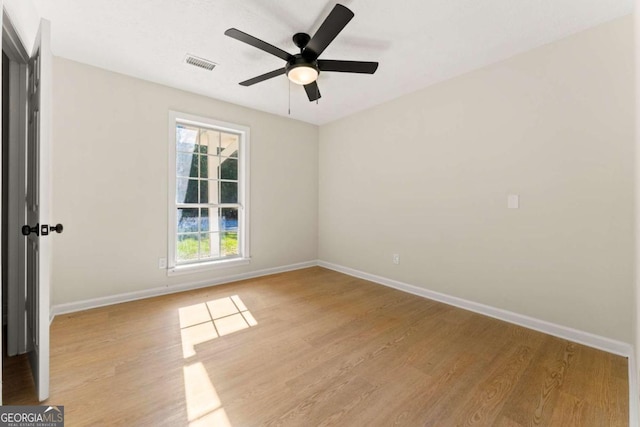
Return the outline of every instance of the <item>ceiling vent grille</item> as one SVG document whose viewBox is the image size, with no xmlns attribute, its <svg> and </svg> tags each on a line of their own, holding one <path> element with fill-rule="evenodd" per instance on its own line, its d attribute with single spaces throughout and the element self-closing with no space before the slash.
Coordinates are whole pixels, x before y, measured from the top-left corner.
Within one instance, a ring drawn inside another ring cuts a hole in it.
<svg viewBox="0 0 640 427">
<path fill-rule="evenodd" d="M 197 57 L 190 54 L 187 54 L 185 58 L 185 62 L 188 64 L 201 68 L 205 69 L 209 71 L 213 70 L 217 64 L 209 60 Z"/>
</svg>

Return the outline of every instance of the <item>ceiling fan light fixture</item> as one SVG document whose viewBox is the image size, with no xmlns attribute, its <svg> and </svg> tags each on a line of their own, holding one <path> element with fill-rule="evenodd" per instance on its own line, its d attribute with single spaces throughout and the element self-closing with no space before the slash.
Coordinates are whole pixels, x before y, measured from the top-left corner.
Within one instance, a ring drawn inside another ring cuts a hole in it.
<svg viewBox="0 0 640 427">
<path fill-rule="evenodd" d="M 300 85 L 306 85 L 311 83 L 317 80 L 319 73 L 318 69 L 310 65 L 306 64 L 301 64 L 290 67 L 287 71 L 287 76 L 291 82 Z"/>
<path fill-rule="evenodd" d="M 223 33 L 227 36 L 254 47 L 281 59 L 286 61 L 284 67 L 274 70 L 241 82 L 239 84 L 246 87 L 286 74 L 288 79 L 295 84 L 304 86 L 305 91 L 310 102 L 317 101 L 320 97 L 320 91 L 316 82 L 321 71 L 349 73 L 374 74 L 378 67 L 378 63 L 369 61 L 331 60 L 320 59 L 321 55 L 354 16 L 353 12 L 341 4 L 336 4 L 320 26 L 313 37 L 306 33 L 299 32 L 293 35 L 293 42 L 300 49 L 300 53 L 292 54 L 235 28 L 229 28 Z"/>
</svg>

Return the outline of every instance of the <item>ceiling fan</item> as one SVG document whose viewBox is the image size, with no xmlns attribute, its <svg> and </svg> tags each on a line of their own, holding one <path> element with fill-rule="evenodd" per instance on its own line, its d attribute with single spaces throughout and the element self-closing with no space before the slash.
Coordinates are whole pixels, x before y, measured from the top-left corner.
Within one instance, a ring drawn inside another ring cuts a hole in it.
<svg viewBox="0 0 640 427">
<path fill-rule="evenodd" d="M 296 33 L 293 37 L 294 44 L 300 49 L 300 53 L 292 55 L 285 51 L 266 42 L 234 28 L 226 30 L 224 34 L 276 56 L 286 61 L 285 67 L 261 75 L 239 83 L 243 86 L 249 86 L 286 73 L 290 81 L 299 85 L 303 85 L 310 101 L 315 101 L 321 97 L 316 80 L 321 72 L 336 72 L 374 74 L 378 66 L 377 62 L 334 60 L 319 59 L 320 55 L 354 16 L 353 12 L 341 4 L 336 4 L 313 37 L 306 33 Z"/>
</svg>

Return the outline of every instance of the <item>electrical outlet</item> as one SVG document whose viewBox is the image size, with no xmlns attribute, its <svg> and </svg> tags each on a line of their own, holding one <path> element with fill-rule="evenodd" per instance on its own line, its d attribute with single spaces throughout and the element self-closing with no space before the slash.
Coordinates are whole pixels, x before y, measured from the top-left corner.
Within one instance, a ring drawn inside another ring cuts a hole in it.
<svg viewBox="0 0 640 427">
<path fill-rule="evenodd" d="M 161 269 L 166 269 L 167 267 L 167 259 L 165 258 L 159 258 L 158 263 L 158 268 Z"/>
<path fill-rule="evenodd" d="M 398 254 L 393 254 L 393 255 L 392 259 L 394 264 L 398 265 L 400 262 L 400 255 Z"/>
</svg>

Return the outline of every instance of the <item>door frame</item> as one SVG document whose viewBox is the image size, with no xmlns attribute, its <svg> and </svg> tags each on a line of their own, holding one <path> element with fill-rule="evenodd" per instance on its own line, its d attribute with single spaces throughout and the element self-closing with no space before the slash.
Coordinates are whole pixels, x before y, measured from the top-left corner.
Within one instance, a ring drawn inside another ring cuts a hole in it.
<svg viewBox="0 0 640 427">
<path fill-rule="evenodd" d="M 6 11 L 3 15 L 2 49 L 9 59 L 10 88 L 9 99 L 12 104 L 9 114 L 9 155 L 8 164 L 23 166 L 9 168 L 8 205 L 8 234 L 7 274 L 8 292 L 6 296 L 9 306 L 16 307 L 25 307 L 25 292 L 20 292 L 20 287 L 24 287 L 25 281 L 25 253 L 26 249 L 25 240 L 19 230 L 26 220 L 24 207 L 25 193 L 25 173 L 27 126 L 27 77 L 29 56 Z M 29 349 L 27 344 L 26 327 L 24 311 L 8 310 L 7 349 L 8 356 L 26 353 Z M 13 333 L 9 328 L 15 328 Z"/>
</svg>

